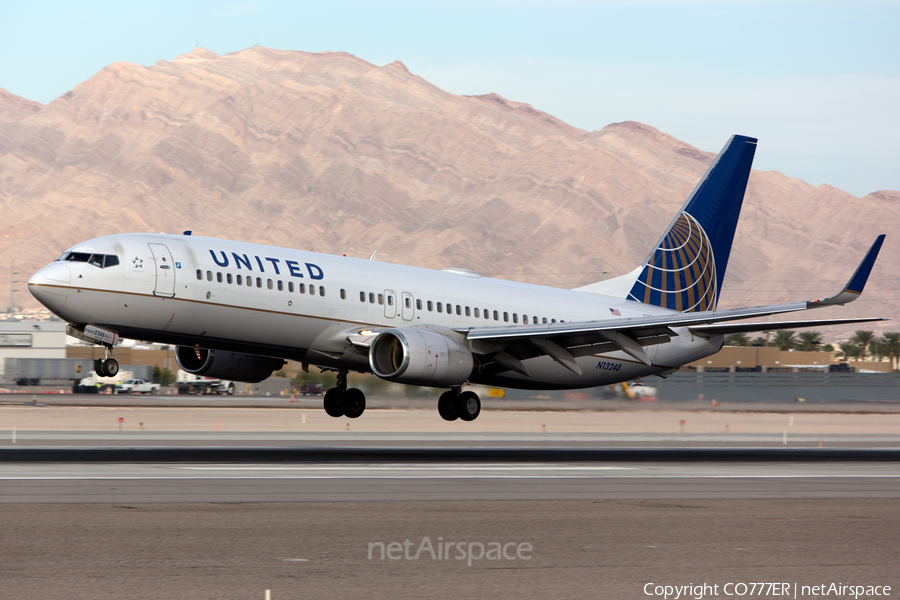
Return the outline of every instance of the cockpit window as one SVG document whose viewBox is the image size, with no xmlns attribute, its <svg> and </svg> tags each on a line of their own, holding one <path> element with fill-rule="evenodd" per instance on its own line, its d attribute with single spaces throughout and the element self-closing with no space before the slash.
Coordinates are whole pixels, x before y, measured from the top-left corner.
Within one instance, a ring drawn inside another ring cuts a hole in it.
<svg viewBox="0 0 900 600">
<path fill-rule="evenodd" d="M 92 265 L 101 268 L 115 266 L 119 264 L 119 258 L 115 255 L 94 254 L 79 252 L 72 252 L 60 258 L 62 260 L 76 262 L 87 262 Z"/>
</svg>

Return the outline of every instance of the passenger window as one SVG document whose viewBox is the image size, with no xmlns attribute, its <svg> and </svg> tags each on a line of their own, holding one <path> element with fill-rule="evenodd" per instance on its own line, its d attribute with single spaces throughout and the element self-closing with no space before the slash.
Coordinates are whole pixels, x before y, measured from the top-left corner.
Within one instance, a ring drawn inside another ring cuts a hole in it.
<svg viewBox="0 0 900 600">
<path fill-rule="evenodd" d="M 529 324 L 528 317 L 527 315 L 523 315 L 523 324 Z"/>
<path fill-rule="evenodd" d="M 253 279 L 251 276 L 247 276 L 246 279 L 246 284 L 248 287 L 252 287 L 253 285 Z"/>
<path fill-rule="evenodd" d="M 499 319 L 499 314 L 497 310 L 493 311 L 493 319 L 496 321 L 500 320 Z"/>
<path fill-rule="evenodd" d="M 299 283 L 298 286 L 298 291 L 301 295 L 302 294 L 306 293 L 306 288 L 305 283 Z"/>
<path fill-rule="evenodd" d="M 407 308 L 411 308 L 412 306 L 411 299 L 409 298 L 405 298 L 405 307 Z"/>
<path fill-rule="evenodd" d="M 341 289 L 340 292 L 340 298 L 342 299 L 346 299 L 346 294 L 345 289 Z"/>
<path fill-rule="evenodd" d="M 202 280 L 203 276 L 202 271 L 203 270 L 197 269 L 196 274 L 196 276 L 198 280 Z"/>
<path fill-rule="evenodd" d="M 547 318 L 546 317 L 542 319 L 542 323 L 545 324 L 549 323 L 548 322 Z"/>
<path fill-rule="evenodd" d="M 556 323 L 556 319 L 551 319 L 551 323 Z"/>
<path fill-rule="evenodd" d="M 213 277 L 212 278 L 212 273 L 211 271 L 207 271 L 206 273 L 206 277 L 208 281 L 212 281 Z"/>
<path fill-rule="evenodd" d="M 106 268 L 118 265 L 120 261 L 116 255 L 106 255 L 106 257 L 104 265 Z"/>
<path fill-rule="evenodd" d="M 419 299 L 417 299 L 416 302 L 416 306 L 417 310 L 422 310 L 422 301 Z"/>
<path fill-rule="evenodd" d="M 428 302 L 427 300 L 427 309 L 429 312 L 433 310 L 433 302 L 429 300 Z"/>
<path fill-rule="evenodd" d="M 217 282 L 219 283 L 223 283 L 223 277 L 221 272 L 217 272 L 216 276 L 217 278 Z"/>
<path fill-rule="evenodd" d="M 315 287 L 314 285 L 310 285 L 309 288 L 309 294 L 314 296 L 315 294 Z"/>
<path fill-rule="evenodd" d="M 437 302 L 436 307 L 437 305 L 437 312 L 442 313 L 443 311 L 443 306 L 441 302 Z"/>
<path fill-rule="evenodd" d="M 384 303 L 384 295 L 380 293 L 378 295 L 378 303 L 379 305 L 383 305 Z"/>
<path fill-rule="evenodd" d="M 474 308 L 474 317 L 476 318 L 480 318 L 480 311 L 478 307 Z"/>
<path fill-rule="evenodd" d="M 256 284 L 257 288 L 262 288 L 262 279 L 259 277 L 257 277 L 256 280 Z M 271 283 L 271 280 L 270 281 Z"/>
<path fill-rule="evenodd" d="M 233 278 L 231 273 L 227 273 L 229 274 L 226 274 L 226 280 L 228 284 L 232 284 L 233 282 Z"/>
<path fill-rule="evenodd" d="M 370 292 L 369 295 L 369 303 L 374 304 L 375 300 L 375 297 L 374 293 Z"/>
<path fill-rule="evenodd" d="M 509 322 L 509 314 L 506 312 L 503 313 L 503 318 L 504 322 Z"/>
<path fill-rule="evenodd" d="M 490 318 L 490 313 L 488 309 L 484 309 L 483 312 L 485 320 Z"/>
<path fill-rule="evenodd" d="M 319 295 L 321 296 L 325 296 L 325 290 L 324 286 L 319 286 Z"/>
<path fill-rule="evenodd" d="M 461 307 L 460 305 L 456 305 L 456 313 L 457 315 L 461 315 L 462 314 Z"/>
<path fill-rule="evenodd" d="M 295 292 L 294 291 L 294 283 L 292 282 L 288 282 L 288 291 L 291 293 Z"/>
<path fill-rule="evenodd" d="M 277 287 L 278 291 L 283 291 L 284 288 L 283 283 L 281 280 L 278 280 L 277 283 Z"/>
<path fill-rule="evenodd" d="M 393 306 L 393 297 L 392 295 L 388 295 L 387 297 L 387 301 L 389 306 Z"/>
<path fill-rule="evenodd" d="M 239 285 L 243 285 L 243 279 L 241 274 L 237 274 L 236 277 L 236 284 Z"/>
<path fill-rule="evenodd" d="M 468 318 L 470 315 L 470 307 L 466 306 L 465 309 L 465 314 Z"/>
<path fill-rule="evenodd" d="M 513 323 L 518 323 L 518 317 L 517 313 L 513 313 Z"/>
<path fill-rule="evenodd" d="M 362 302 L 365 302 L 365 297 L 366 295 L 364 291 L 361 291 L 359 294 L 361 303 Z"/>
</svg>

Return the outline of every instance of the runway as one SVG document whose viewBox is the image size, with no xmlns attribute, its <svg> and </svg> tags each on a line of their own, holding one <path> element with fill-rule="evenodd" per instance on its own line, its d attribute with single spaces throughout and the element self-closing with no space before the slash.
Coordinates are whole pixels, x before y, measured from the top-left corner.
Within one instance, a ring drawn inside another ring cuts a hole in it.
<svg viewBox="0 0 900 600">
<path fill-rule="evenodd" d="M 524 447 L 508 441 L 500 447 L 392 447 L 383 445 L 280 447 L 33 447 L 0 449 L 0 502 L 282 502 L 352 500 L 359 501 L 439 500 L 556 500 L 649 498 L 900 498 L 900 450 L 888 448 L 612 448 L 554 447 L 546 443 Z"/>
<path fill-rule="evenodd" d="M 894 547 L 900 520 L 895 509 L 900 493 L 900 453 L 890 435 L 870 446 L 785 447 L 766 437 L 756 447 L 634 446 L 634 439 L 618 439 L 619 446 L 598 446 L 597 435 L 441 434 L 424 445 L 426 434 L 354 433 L 303 434 L 300 447 L 295 433 L 275 441 L 265 432 L 226 433 L 188 447 L 183 432 L 107 432 L 100 442 L 88 432 L 31 432 L 26 444 L 0 447 L 0 525 L 4 534 L 4 593 L 12 597 L 68 600 L 73 597 L 148 599 L 186 597 L 229 599 L 261 598 L 270 589 L 272 599 L 389 597 L 399 599 L 444 598 L 642 598 L 646 583 L 672 584 L 774 581 L 813 585 L 832 580 L 898 586 Z M 492 545 L 530 548 L 526 561 L 515 556 L 469 559 Z M 426 543 L 454 544 L 455 554 L 441 559 L 415 552 Z M 378 544 L 408 550 L 381 556 Z M 657 436 L 641 435 L 652 443 L 666 443 Z M 240 444 L 215 446 L 231 437 Z"/>
</svg>

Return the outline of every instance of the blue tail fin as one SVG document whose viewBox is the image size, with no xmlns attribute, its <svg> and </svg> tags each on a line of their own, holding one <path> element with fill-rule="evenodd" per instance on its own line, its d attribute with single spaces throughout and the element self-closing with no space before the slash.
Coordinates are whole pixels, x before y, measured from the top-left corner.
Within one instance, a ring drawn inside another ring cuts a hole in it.
<svg viewBox="0 0 900 600">
<path fill-rule="evenodd" d="M 709 168 L 642 267 L 641 271 L 628 296 L 632 300 L 685 312 L 714 310 L 717 304 L 755 152 L 757 139 L 734 134 Z"/>
</svg>

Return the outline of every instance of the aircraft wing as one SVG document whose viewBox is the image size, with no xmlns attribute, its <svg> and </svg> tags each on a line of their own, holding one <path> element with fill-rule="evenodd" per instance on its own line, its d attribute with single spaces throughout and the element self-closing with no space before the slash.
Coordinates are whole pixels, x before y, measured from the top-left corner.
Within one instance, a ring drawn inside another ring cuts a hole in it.
<svg viewBox="0 0 900 600">
<path fill-rule="evenodd" d="M 641 347 L 649 345 L 663 343 L 677 334 L 672 328 L 687 327 L 695 334 L 717 335 L 745 331 L 756 331 L 795 327 L 804 327 L 873 321 L 882 319 L 839 319 L 774 323 L 728 324 L 732 321 L 845 304 L 854 300 L 861 294 L 882 245 L 885 235 L 880 235 L 873 244 L 847 284 L 840 292 L 826 299 L 751 307 L 688 313 L 678 313 L 632 318 L 615 318 L 590 321 L 492 327 L 478 327 L 455 330 L 466 335 L 476 354 L 493 355 L 493 360 L 501 366 L 527 376 L 528 372 L 521 361 L 538 355 L 548 355 L 562 365 L 577 374 L 581 371 L 574 359 L 579 356 L 619 350 L 648 365 L 652 363 Z"/>
<path fill-rule="evenodd" d="M 817 326 L 821 327 L 835 325 L 852 324 L 887 320 L 883 318 L 850 318 L 846 319 L 814 320 L 743 323 L 720 323 L 708 325 L 692 326 L 688 328 L 693 332 L 700 334 L 713 334 L 728 335 L 736 333 L 747 333 L 808 327 Z"/>
</svg>

